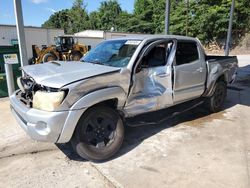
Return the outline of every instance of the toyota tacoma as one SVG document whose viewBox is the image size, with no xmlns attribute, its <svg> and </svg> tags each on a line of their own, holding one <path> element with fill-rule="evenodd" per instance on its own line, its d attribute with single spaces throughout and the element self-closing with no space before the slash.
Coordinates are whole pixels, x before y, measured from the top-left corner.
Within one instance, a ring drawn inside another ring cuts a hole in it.
<svg viewBox="0 0 250 188">
<path fill-rule="evenodd" d="M 199 99 L 204 102 L 211 112 L 217 112 L 221 109 L 227 93 L 227 85 L 235 80 L 238 66 L 237 58 L 233 56 L 212 56 L 206 55 L 202 46 L 198 39 L 181 36 L 169 35 L 165 36 L 153 36 L 107 40 L 101 43 L 87 54 L 78 62 L 70 62 L 52 61 L 47 63 L 22 67 L 25 76 L 18 79 L 19 89 L 10 98 L 12 112 L 19 124 L 28 134 L 32 139 L 56 143 L 65 143 L 70 142 L 77 153 L 83 158 L 94 161 L 101 161 L 109 158 L 115 154 L 123 143 L 124 133 L 124 127 L 127 119 L 169 108 Z"/>
</svg>

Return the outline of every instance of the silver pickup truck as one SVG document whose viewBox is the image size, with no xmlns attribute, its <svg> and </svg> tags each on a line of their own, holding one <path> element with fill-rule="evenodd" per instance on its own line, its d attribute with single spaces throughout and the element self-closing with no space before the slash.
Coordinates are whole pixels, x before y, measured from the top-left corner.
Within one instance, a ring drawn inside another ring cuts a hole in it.
<svg viewBox="0 0 250 188">
<path fill-rule="evenodd" d="M 11 109 L 16 119 L 23 129 L 35 140 L 59 143 L 71 142 L 74 149 L 83 158 L 94 161 L 99 161 L 107 159 L 116 153 L 122 144 L 124 136 L 124 126 L 127 119 L 147 113 L 164 109 L 199 99 L 205 102 L 211 112 L 216 112 L 220 110 L 226 97 L 227 85 L 235 80 L 238 65 L 237 57 L 207 56 L 198 39 L 188 37 L 167 35 L 169 36 L 157 36 L 117 39 L 105 41 L 92 50 L 78 62 L 67 62 L 53 61 L 48 63 L 23 67 L 24 76 L 18 79 L 19 90 L 10 97 Z"/>
</svg>

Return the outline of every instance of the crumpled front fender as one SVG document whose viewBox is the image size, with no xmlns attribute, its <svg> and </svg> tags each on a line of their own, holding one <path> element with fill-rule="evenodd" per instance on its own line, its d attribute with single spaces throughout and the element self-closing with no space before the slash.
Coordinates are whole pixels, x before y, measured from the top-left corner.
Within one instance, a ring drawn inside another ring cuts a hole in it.
<svg viewBox="0 0 250 188">
<path fill-rule="evenodd" d="M 88 108 L 100 102 L 112 99 L 118 99 L 118 107 L 122 107 L 124 105 L 126 98 L 126 94 L 122 88 L 118 87 L 108 87 L 110 88 L 105 88 L 94 91 L 87 94 L 77 101 L 71 108 L 71 110 L 77 110 L 79 109 Z"/>
<path fill-rule="evenodd" d="M 113 99 L 117 99 L 118 103 L 117 105 L 118 109 L 123 107 L 124 104 L 126 99 L 126 94 L 122 88 L 118 87 L 112 87 L 108 88 L 105 88 L 94 91 L 89 93 L 85 95 L 80 99 L 70 108 L 69 114 L 63 127 L 62 131 L 58 140 L 57 143 L 64 143 L 69 142 L 74 132 L 76 126 L 80 118 L 88 108 L 92 107 L 94 105 L 107 100 Z"/>
</svg>

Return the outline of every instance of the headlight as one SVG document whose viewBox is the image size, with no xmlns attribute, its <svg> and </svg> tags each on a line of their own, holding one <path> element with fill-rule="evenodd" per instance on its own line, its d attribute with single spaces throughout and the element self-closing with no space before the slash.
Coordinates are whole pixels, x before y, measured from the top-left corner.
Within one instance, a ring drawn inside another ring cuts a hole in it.
<svg viewBox="0 0 250 188">
<path fill-rule="evenodd" d="M 34 108 L 47 111 L 54 111 L 62 102 L 64 98 L 65 94 L 65 92 L 63 91 L 53 92 L 39 91 L 38 91 L 34 94 L 33 99 L 33 108 Z"/>
</svg>

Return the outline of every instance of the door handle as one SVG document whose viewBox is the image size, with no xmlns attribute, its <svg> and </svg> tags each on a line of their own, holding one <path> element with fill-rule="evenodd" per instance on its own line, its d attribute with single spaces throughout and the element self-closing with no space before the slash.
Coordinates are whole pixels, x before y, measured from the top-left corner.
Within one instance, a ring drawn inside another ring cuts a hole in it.
<svg viewBox="0 0 250 188">
<path fill-rule="evenodd" d="M 203 72 L 203 68 L 201 67 L 195 70 L 198 72 Z"/>
</svg>

